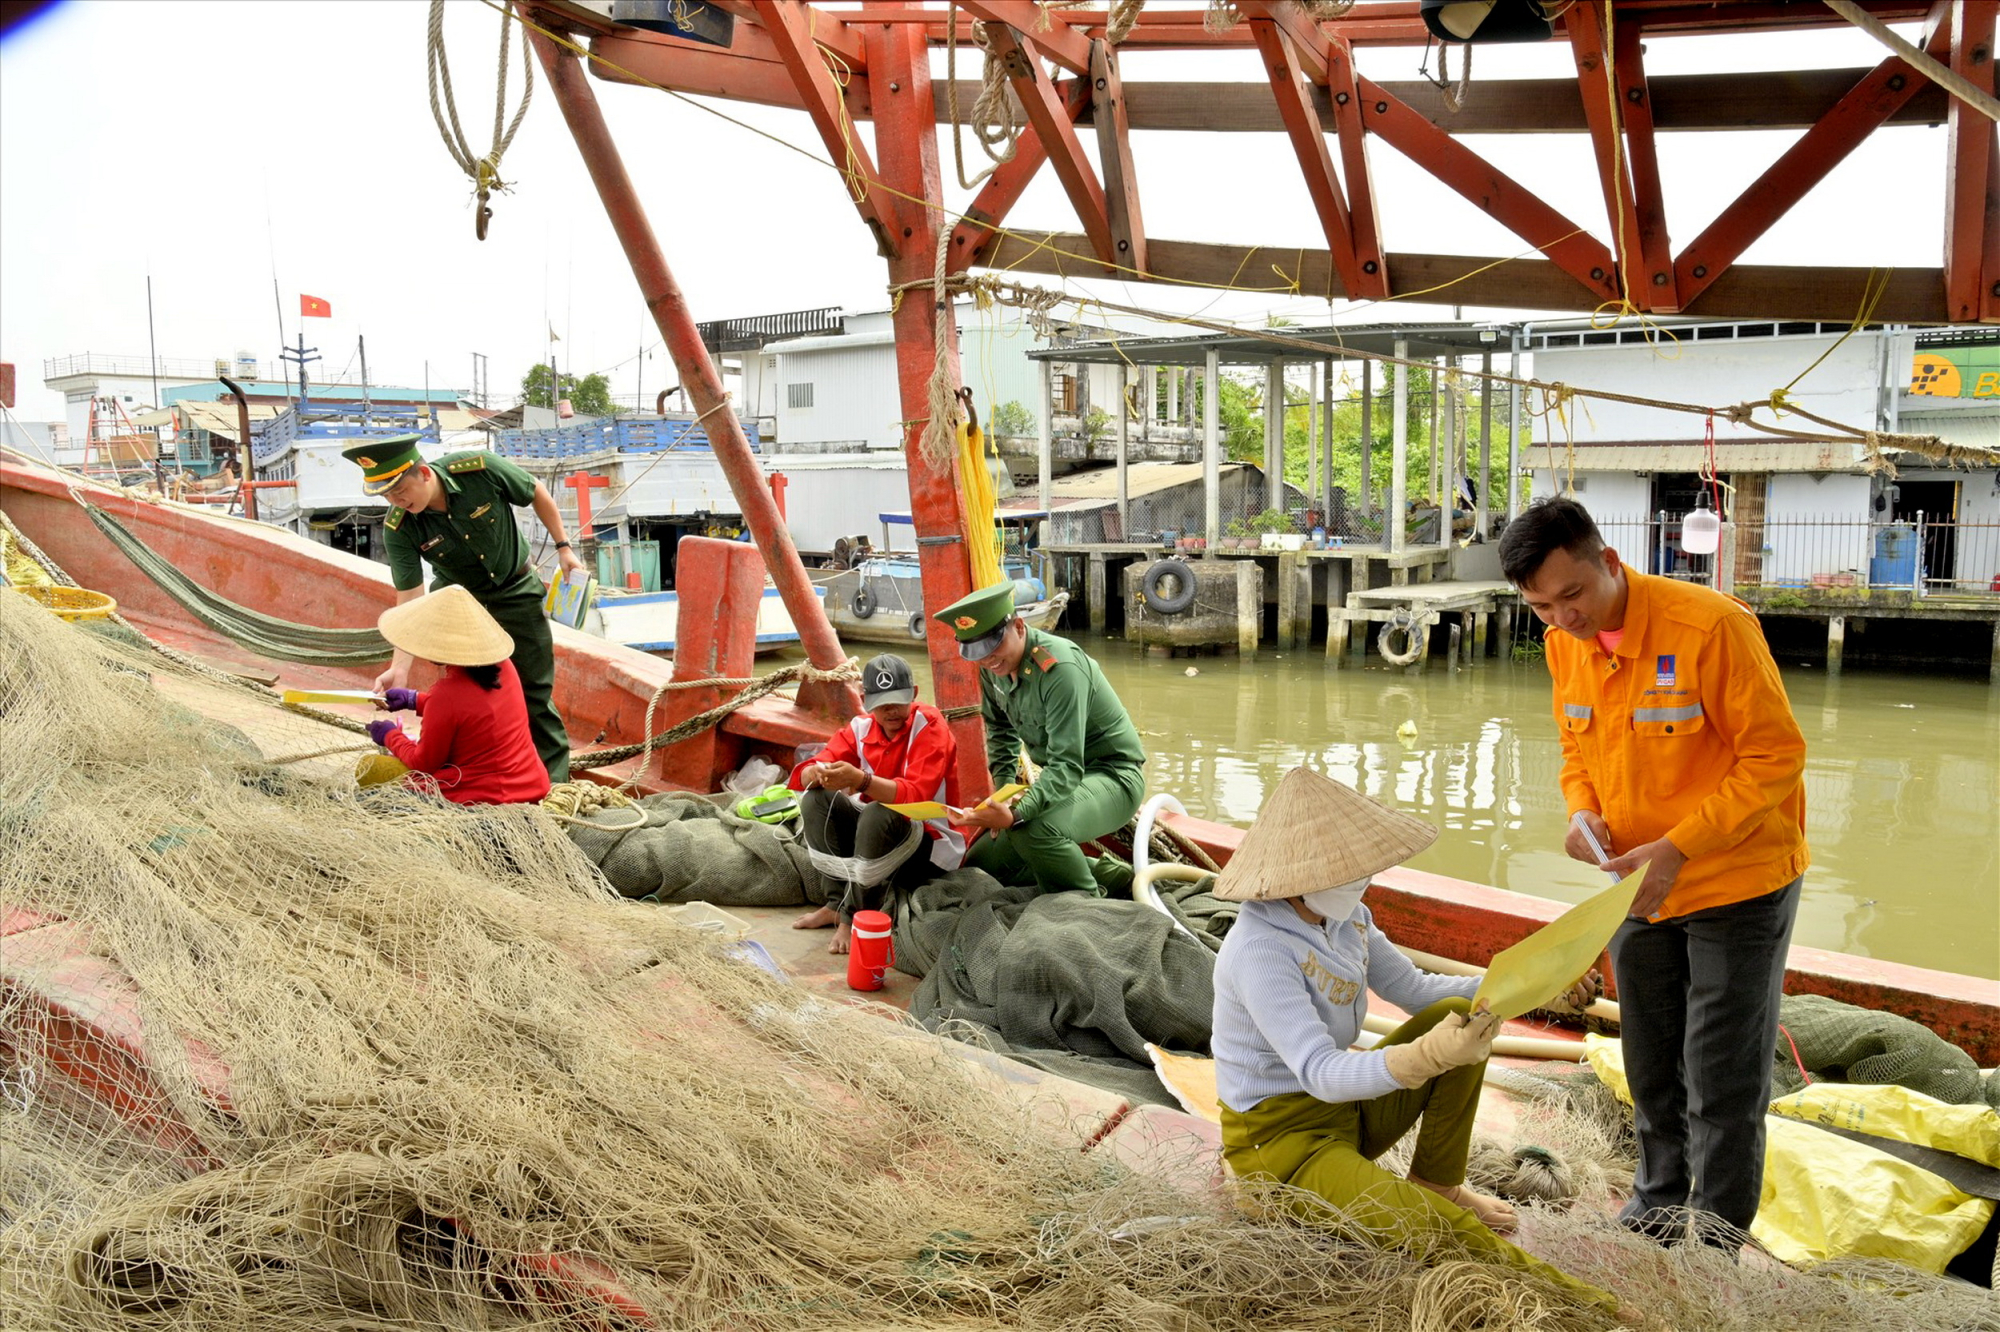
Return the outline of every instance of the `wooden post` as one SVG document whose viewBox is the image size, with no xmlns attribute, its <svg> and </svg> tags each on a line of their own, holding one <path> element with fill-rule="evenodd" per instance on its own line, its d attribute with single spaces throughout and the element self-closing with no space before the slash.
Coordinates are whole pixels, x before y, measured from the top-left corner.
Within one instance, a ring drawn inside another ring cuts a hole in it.
<svg viewBox="0 0 2000 1332">
<path fill-rule="evenodd" d="M 1481 410 L 1478 485 L 1475 509 L 1475 531 L 1482 540 L 1490 538 L 1491 488 L 1491 445 L 1492 405 L 1492 353 L 1482 351 L 1481 364 Z M 1483 653 L 1483 630 L 1481 648 Z"/>
<path fill-rule="evenodd" d="M 1088 622 L 1092 632 L 1103 632 L 1107 626 L 1107 562 L 1104 552 L 1089 552 L 1085 582 Z"/>
<path fill-rule="evenodd" d="M 1115 441 L 1116 447 L 1116 506 L 1121 537 L 1128 531 L 1129 505 L 1127 468 L 1129 443 L 1128 413 L 1126 400 L 1130 374 L 1122 360 L 1117 369 L 1117 397 Z"/>
<path fill-rule="evenodd" d="M 1387 519 L 1388 550 L 1393 557 L 1403 555 L 1407 545 L 1407 478 L 1409 398 L 1408 367 L 1400 363 L 1408 358 L 1408 339 L 1398 338 L 1395 343 L 1395 355 L 1399 362 L 1393 369 L 1392 416 L 1392 472 Z"/>
<path fill-rule="evenodd" d="M 1325 649 L 1326 663 L 1329 669 L 1339 669 L 1343 666 L 1349 640 L 1349 617 L 1344 608 L 1334 604 L 1333 598 L 1329 595 L 1328 608 L 1328 631 Z"/>
<path fill-rule="evenodd" d="M 1212 344 L 1206 348 L 1202 400 L 1202 446 L 1205 535 L 1212 548 L 1217 548 L 1221 537 L 1219 482 L 1220 437 L 1219 416 L 1219 349 Z"/>
<path fill-rule="evenodd" d="M 1284 360 L 1280 357 L 1272 357 L 1268 366 L 1265 399 L 1265 444 L 1264 461 L 1266 485 L 1266 508 L 1284 510 Z"/>
<path fill-rule="evenodd" d="M 1245 656 L 1254 657 L 1261 634 L 1263 587 L 1262 566 L 1258 560 L 1246 558 L 1235 561 L 1238 641 L 1239 653 Z"/>
<path fill-rule="evenodd" d="M 1826 651 L 1826 669 L 1829 676 L 1838 676 L 1842 669 L 1842 657 L 1846 626 L 1846 616 L 1833 615 L 1828 618 L 1828 631 Z"/>
<path fill-rule="evenodd" d="M 1320 393 L 1317 389 L 1321 362 L 1309 362 L 1307 366 L 1308 376 L 1308 413 L 1306 443 L 1308 463 L 1307 507 L 1315 509 L 1320 508 L 1321 480 L 1321 467 L 1318 426 Z"/>
<path fill-rule="evenodd" d="M 1040 384 L 1043 406 L 1038 425 L 1037 449 L 1038 507 L 1045 514 L 1049 512 L 1051 504 L 1053 418 L 1055 404 L 1053 386 L 1054 371 L 1051 360 L 1043 359 L 1038 362 L 1040 373 Z"/>
<path fill-rule="evenodd" d="M 1372 506 L 1371 486 L 1372 482 L 1372 361 L 1363 360 L 1361 371 L 1360 435 L 1359 508 L 1362 514 L 1370 513 Z"/>
<path fill-rule="evenodd" d="M 1276 562 L 1277 646 L 1280 651 L 1289 652 L 1301 647 L 1309 634 L 1310 620 L 1309 582 L 1307 583 L 1308 595 L 1300 597 L 1301 574 L 1308 570 L 1302 553 L 1286 551 L 1279 554 Z"/>
</svg>

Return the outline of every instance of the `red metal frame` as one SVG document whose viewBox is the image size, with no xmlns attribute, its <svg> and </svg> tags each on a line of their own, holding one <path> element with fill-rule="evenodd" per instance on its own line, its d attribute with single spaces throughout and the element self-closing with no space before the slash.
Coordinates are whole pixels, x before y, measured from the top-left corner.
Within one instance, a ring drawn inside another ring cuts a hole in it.
<svg viewBox="0 0 2000 1332">
<path fill-rule="evenodd" d="M 806 574 L 787 526 L 783 523 L 682 293 L 664 257 L 581 67 L 552 40 L 531 26 L 527 33 L 638 281 L 641 293 L 680 375 L 680 383 L 705 424 L 711 448 L 736 497 L 748 527 L 794 623 L 811 663 L 824 671 L 836 668 L 846 657 Z M 838 717 L 854 715 L 861 703 L 854 685 L 803 683 L 797 692 L 800 706 Z M 754 613 L 756 598 L 746 603 Z"/>
<path fill-rule="evenodd" d="M 1350 212 L 1314 101 L 1307 60 L 1312 58 L 1314 43 L 1295 42 L 1284 24 L 1271 17 L 1255 17 L 1249 22 L 1265 62 L 1278 107 L 1317 213 L 1342 285 L 1348 292 L 1360 291 L 1363 281 Z M 1322 55 L 1314 61 L 1323 80 L 1327 65 Z"/>
<path fill-rule="evenodd" d="M 1067 108 L 1037 58 L 1051 53 L 1038 37 L 1021 33 L 998 23 L 989 29 L 994 55 L 1008 67 L 1010 83 L 1040 141 L 1051 169 L 1055 172 L 1099 258 L 1112 265 L 1122 262 L 1114 237 L 1105 192 L 1075 130 Z M 1106 274 L 1116 274 L 1116 268 L 1106 268 Z"/>
<path fill-rule="evenodd" d="M 2000 132 L 1993 121 L 1954 97 L 1949 110 L 1949 192 L 1946 200 L 1944 279 L 1948 315 L 1953 322 L 2000 322 Z M 2000 0 L 1968 0 L 1953 11 L 1950 34 L 1951 64 L 1954 72 L 1974 83 L 1990 96 L 1995 94 L 1995 32 Z"/>
</svg>

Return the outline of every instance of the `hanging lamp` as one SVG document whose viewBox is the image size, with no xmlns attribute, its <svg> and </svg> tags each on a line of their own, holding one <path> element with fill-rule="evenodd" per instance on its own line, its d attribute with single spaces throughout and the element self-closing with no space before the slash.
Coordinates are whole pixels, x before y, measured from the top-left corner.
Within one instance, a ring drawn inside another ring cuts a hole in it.
<svg viewBox="0 0 2000 1332">
<path fill-rule="evenodd" d="M 1554 30 L 1542 0 L 1422 0 L 1419 13 L 1431 34 L 1441 41 L 1489 43 L 1549 40 Z"/>
<path fill-rule="evenodd" d="M 1686 515 L 1682 523 L 1681 547 L 1689 555 L 1706 555 L 1715 553 L 1719 549 L 1721 525 L 1719 517 L 1709 506 L 1705 490 L 1699 497 L 1697 508 Z"/>
</svg>

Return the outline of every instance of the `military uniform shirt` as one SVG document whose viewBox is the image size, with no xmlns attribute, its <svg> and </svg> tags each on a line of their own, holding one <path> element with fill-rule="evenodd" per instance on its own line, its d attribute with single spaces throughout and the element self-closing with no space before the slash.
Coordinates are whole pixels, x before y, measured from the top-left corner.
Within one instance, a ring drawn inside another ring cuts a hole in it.
<svg viewBox="0 0 2000 1332">
<path fill-rule="evenodd" d="M 385 521 L 385 537 L 394 586 L 401 592 L 422 585 L 422 562 L 428 561 L 437 576 L 436 586 L 457 584 L 482 597 L 515 581 L 529 560 L 528 544 L 514 517 L 513 507 L 531 504 L 536 481 L 514 462 L 482 450 L 450 454 L 430 464 L 447 496 L 447 509 L 412 511 L 391 507 Z"/>
<path fill-rule="evenodd" d="M 1062 806 L 1086 771 L 1140 768 L 1146 759 L 1137 730 L 1095 661 L 1072 642 L 1031 628 L 1026 631 L 1026 642 L 1017 677 L 1011 680 L 995 671 L 980 671 L 989 771 L 996 787 L 1016 780 L 1017 753 L 1022 744 L 1042 772 L 1013 808 L 1017 821 L 1028 821 Z"/>
</svg>

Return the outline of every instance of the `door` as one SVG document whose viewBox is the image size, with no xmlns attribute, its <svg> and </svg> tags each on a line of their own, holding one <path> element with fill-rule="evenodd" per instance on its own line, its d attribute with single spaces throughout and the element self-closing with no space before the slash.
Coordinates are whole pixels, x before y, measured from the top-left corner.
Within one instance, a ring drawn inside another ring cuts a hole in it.
<svg viewBox="0 0 2000 1332">
<path fill-rule="evenodd" d="M 1920 515 L 1922 520 L 1919 554 L 1921 585 L 1925 591 L 1951 591 L 1956 575 L 1957 510 L 1960 482 L 1946 480 L 1897 481 L 1892 516 L 1898 522 L 1917 523 Z"/>
</svg>

